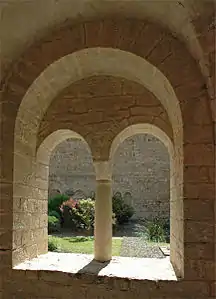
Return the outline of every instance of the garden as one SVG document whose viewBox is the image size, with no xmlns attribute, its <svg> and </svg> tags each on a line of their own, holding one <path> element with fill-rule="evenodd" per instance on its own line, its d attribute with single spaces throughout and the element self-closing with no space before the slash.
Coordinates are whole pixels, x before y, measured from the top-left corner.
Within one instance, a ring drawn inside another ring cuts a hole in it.
<svg viewBox="0 0 216 299">
<path fill-rule="evenodd" d="M 93 254 L 94 242 L 94 213 L 95 199 L 91 198 L 76 200 L 69 196 L 64 194 L 60 194 L 48 199 L 48 234 L 49 232 L 48 247 L 49 251 L 63 252 L 80 253 Z M 159 247 L 164 246 L 169 247 L 169 219 L 154 218 L 150 220 L 143 220 L 138 222 L 133 220 L 134 210 L 132 206 L 124 202 L 120 192 L 118 192 L 112 197 L 113 213 L 112 221 L 113 229 L 113 238 L 112 247 L 113 256 L 153 257 L 164 257 Z"/>
</svg>

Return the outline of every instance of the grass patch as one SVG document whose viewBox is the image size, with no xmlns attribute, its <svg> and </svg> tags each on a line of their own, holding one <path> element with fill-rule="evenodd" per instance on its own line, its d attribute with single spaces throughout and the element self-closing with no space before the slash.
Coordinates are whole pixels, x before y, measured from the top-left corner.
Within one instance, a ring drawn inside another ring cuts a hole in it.
<svg viewBox="0 0 216 299">
<path fill-rule="evenodd" d="M 48 250 L 51 251 L 66 253 L 76 253 L 89 254 L 93 254 L 94 252 L 94 237 L 59 237 L 49 236 L 48 239 Z M 120 254 L 121 249 L 122 239 L 113 239 L 112 242 L 112 255 L 115 256 L 119 256 Z"/>
</svg>

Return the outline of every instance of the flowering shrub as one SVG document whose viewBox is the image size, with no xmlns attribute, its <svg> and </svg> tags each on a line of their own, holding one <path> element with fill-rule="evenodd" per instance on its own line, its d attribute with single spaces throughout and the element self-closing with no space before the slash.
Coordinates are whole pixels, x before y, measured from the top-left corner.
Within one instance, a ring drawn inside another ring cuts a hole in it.
<svg viewBox="0 0 216 299">
<path fill-rule="evenodd" d="M 78 208 L 78 201 L 73 199 L 73 198 L 70 197 L 70 198 L 62 203 L 60 207 L 60 211 L 63 212 L 65 206 L 66 206 L 71 209 L 74 208 Z"/>
<path fill-rule="evenodd" d="M 74 228 L 77 229 L 81 228 L 82 229 L 90 230 L 94 225 L 94 201 L 91 199 L 83 199 L 78 202 L 71 200 L 67 202 L 65 202 L 63 209 L 64 219 L 66 215 L 67 212 L 69 215 L 69 220 L 66 225 Z"/>
<path fill-rule="evenodd" d="M 79 200 L 74 200 L 73 198 L 66 195 L 58 195 L 49 199 L 48 204 L 48 215 L 57 219 L 61 225 L 67 228 L 71 228 L 75 230 L 80 229 L 84 229 L 90 231 L 94 226 L 94 219 L 95 201 L 91 198 Z M 134 212 L 133 208 L 129 205 L 125 203 L 119 192 L 112 198 L 113 204 L 113 210 L 112 223 L 114 228 L 116 224 L 121 224 L 127 222 L 132 216 Z M 53 224 L 49 224 L 52 231 L 53 229 Z"/>
</svg>

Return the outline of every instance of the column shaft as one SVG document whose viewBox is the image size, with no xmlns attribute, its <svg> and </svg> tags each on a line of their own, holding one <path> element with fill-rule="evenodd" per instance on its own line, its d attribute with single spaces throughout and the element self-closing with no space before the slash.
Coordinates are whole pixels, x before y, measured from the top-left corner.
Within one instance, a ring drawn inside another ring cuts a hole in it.
<svg viewBox="0 0 216 299">
<path fill-rule="evenodd" d="M 97 180 L 96 194 L 95 211 L 95 224 L 94 228 L 95 242 L 95 249 L 94 254 L 96 260 L 103 262 L 111 260 L 112 256 L 112 195 L 111 180 Z"/>
</svg>

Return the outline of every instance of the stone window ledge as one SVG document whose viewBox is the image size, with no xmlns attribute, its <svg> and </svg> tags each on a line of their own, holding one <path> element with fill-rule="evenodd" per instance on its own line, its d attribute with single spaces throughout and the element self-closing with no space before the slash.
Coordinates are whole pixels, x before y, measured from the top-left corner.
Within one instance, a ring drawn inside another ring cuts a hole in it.
<svg viewBox="0 0 216 299">
<path fill-rule="evenodd" d="M 109 262 L 101 263 L 94 260 L 93 255 L 81 254 L 48 252 L 47 254 L 41 255 L 36 258 L 24 262 L 14 267 L 15 270 L 51 271 L 56 271 L 74 274 L 89 274 L 96 275 L 100 277 L 109 277 L 126 278 L 140 280 L 163 281 L 178 281 L 170 261 L 169 257 L 159 259 L 157 258 L 142 258 L 120 257 L 115 257 Z"/>
</svg>

